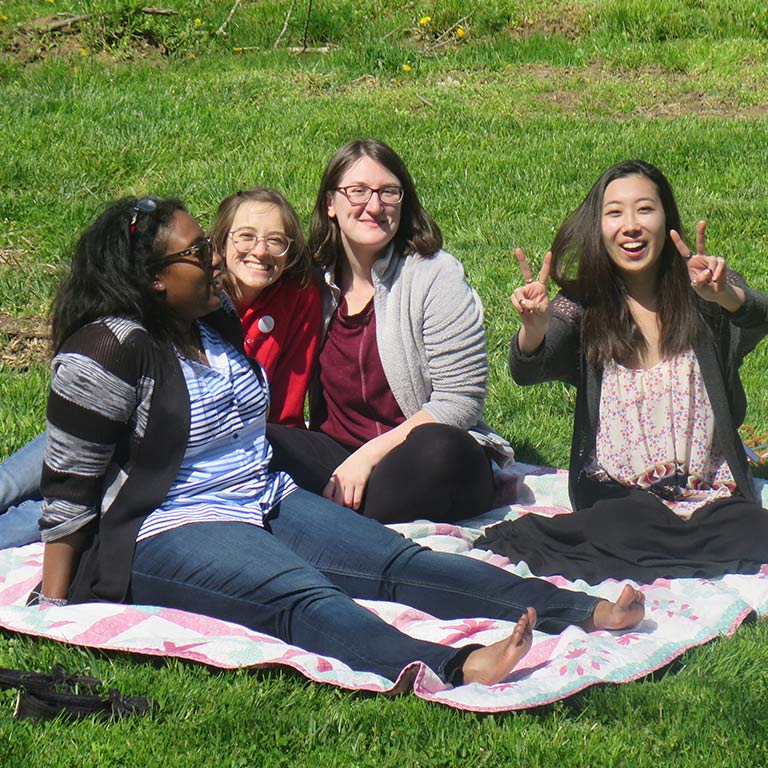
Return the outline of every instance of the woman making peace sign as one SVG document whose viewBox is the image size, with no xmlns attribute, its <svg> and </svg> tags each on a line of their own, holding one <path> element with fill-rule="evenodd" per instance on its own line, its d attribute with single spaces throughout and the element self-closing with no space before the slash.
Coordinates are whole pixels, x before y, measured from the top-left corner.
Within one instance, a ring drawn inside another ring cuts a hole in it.
<svg viewBox="0 0 768 768">
<path fill-rule="evenodd" d="M 510 298 L 523 323 L 510 348 L 510 367 L 515 381 L 524 385 L 559 379 L 578 388 L 568 484 L 575 514 L 546 519 L 532 515 L 491 528 L 476 544 L 527 562 L 535 574 L 557 573 L 594 582 L 610 577 L 652 581 L 655 577 L 720 575 L 729 572 L 753 572 L 768 560 L 768 512 L 760 506 L 737 429 L 745 416 L 746 400 L 738 371 L 742 360 L 768 331 L 768 299 L 705 250 L 705 222 L 698 223 L 695 254 L 685 245 L 672 189 L 663 174 L 649 163 L 634 160 L 610 167 L 559 231 L 536 279 L 521 249 L 516 253 L 525 283 Z M 562 290 L 550 304 L 546 285 L 550 274 Z"/>
</svg>

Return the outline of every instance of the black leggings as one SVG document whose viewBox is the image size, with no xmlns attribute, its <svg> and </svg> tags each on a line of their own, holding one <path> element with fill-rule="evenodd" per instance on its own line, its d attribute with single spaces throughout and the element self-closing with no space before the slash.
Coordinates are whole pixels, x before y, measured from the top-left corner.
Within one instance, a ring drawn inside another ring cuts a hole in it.
<svg viewBox="0 0 768 768">
<path fill-rule="evenodd" d="M 383 523 L 394 523 L 421 519 L 450 522 L 477 515 L 490 509 L 494 493 L 493 474 L 490 462 L 481 446 L 465 431 L 448 425 L 431 423 L 414 428 L 404 442 L 389 452 L 374 469 L 369 479 L 360 510 L 363 515 Z M 267 436 L 274 452 L 270 469 L 287 471 L 301 487 L 321 495 L 334 470 L 353 452 L 322 433 L 279 425 L 267 424 Z"/>
</svg>

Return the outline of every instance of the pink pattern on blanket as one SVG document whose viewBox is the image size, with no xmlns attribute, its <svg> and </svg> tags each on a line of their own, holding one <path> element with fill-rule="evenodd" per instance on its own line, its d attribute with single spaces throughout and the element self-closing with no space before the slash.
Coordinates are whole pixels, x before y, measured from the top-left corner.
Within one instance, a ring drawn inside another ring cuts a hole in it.
<svg viewBox="0 0 768 768">
<path fill-rule="evenodd" d="M 497 622 L 491 620 L 473 619 L 466 619 L 457 624 L 452 624 L 444 625 L 443 630 L 449 634 L 442 635 L 441 642 L 443 644 L 454 645 L 465 639 L 474 637 L 477 634 L 493 628 L 497 625 Z"/>
<path fill-rule="evenodd" d="M 313 681 L 333 684 L 345 689 L 369 691 L 390 695 L 411 690 L 417 697 L 459 709 L 490 713 L 538 707 L 570 696 L 594 684 L 626 683 L 643 677 L 673 660 L 687 649 L 733 633 L 749 614 L 768 615 L 768 564 L 756 575 L 734 575 L 715 580 L 697 579 L 667 579 L 643 587 L 647 607 L 646 620 L 628 632 L 585 632 L 573 626 L 552 637 L 535 630 L 532 649 L 506 680 L 495 686 L 470 685 L 452 688 L 421 662 L 408 663 L 394 682 L 370 673 L 355 672 L 337 660 L 325 658 L 227 622 L 165 608 L 101 604 L 43 608 L 24 607 L 26 597 L 41 579 L 42 544 L 0 551 L 0 625 L 9 631 L 97 648 L 188 659 L 221 668 L 288 666 Z M 515 623 L 476 618 L 446 621 L 396 603 L 359 601 L 387 621 L 410 634 L 430 641 L 460 645 L 480 639 L 484 642 L 511 634 Z M 421 521 L 396 526 L 396 530 L 433 549 L 456 552 L 457 541 L 472 542 L 481 521 L 474 519 L 465 527 Z M 520 474 L 529 475 L 528 494 L 554 513 L 568 513 L 555 505 L 567 501 L 567 474 L 542 468 L 530 468 Z M 615 600 L 624 583 L 609 579 L 594 587 L 555 576 L 547 579 L 555 584 Z M 528 576 L 527 567 L 481 550 L 462 551 L 462 555 L 487 562 L 521 576 Z M 522 506 L 496 510 L 483 517 L 482 526 L 519 516 Z"/>
<path fill-rule="evenodd" d="M 98 645 L 110 641 L 133 628 L 141 624 L 147 620 L 147 615 L 127 607 L 121 612 L 96 621 L 83 633 L 72 636 L 71 642 L 92 645 Z"/>
</svg>

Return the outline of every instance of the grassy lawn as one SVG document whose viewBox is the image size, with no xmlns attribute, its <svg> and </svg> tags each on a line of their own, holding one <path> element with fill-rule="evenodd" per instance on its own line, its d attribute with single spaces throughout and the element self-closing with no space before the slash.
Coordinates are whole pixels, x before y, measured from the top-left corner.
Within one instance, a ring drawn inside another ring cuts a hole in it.
<svg viewBox="0 0 768 768">
<path fill-rule="evenodd" d="M 518 389 L 506 373 L 506 348 L 517 323 L 507 297 L 518 278 L 512 248 L 519 245 L 538 261 L 565 215 L 577 205 L 601 170 L 618 160 L 641 157 L 663 168 L 673 185 L 687 230 L 705 217 L 712 251 L 723 255 L 756 287 L 768 291 L 768 10 L 758 0 L 549 0 L 484 0 L 314 0 L 309 15 L 307 1 L 166 0 L 156 6 L 174 14 L 145 13 L 143 3 L 108 0 L 0 0 L 0 457 L 19 447 L 43 426 L 47 371 L 40 347 L 14 333 L 11 322 L 43 317 L 73 239 L 107 200 L 126 194 L 180 195 L 207 225 L 221 197 L 259 183 L 283 190 L 306 223 L 323 167 L 340 143 L 360 135 L 376 136 L 393 145 L 407 161 L 426 206 L 442 227 L 447 249 L 462 260 L 485 305 L 493 379 L 485 419 L 512 440 L 522 459 L 562 466 L 567 462 L 573 396 L 563 385 Z M 768 628 L 762 623 L 688 654 L 666 674 L 626 686 L 595 689 L 541 712 L 479 718 L 426 704 L 409 695 L 395 700 L 353 695 L 285 673 L 224 673 L 172 661 L 161 663 L 98 654 L 26 638 L 0 635 L 0 665 L 43 670 L 55 662 L 96 675 L 130 695 L 150 695 L 162 705 L 158 715 L 107 726 L 93 722 L 37 725 L 12 720 L 12 694 L 0 692 L 0 765 L 63 766 L 440 765 L 692 765 L 768 765 Z M 741 369 L 750 402 L 747 422 L 768 433 L 767 348 L 764 344 Z"/>
</svg>

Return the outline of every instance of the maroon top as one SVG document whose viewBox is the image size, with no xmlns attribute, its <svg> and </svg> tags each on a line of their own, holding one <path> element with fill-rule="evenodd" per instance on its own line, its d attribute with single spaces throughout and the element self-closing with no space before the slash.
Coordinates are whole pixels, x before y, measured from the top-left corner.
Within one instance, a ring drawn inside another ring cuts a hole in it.
<svg viewBox="0 0 768 768">
<path fill-rule="evenodd" d="M 376 337 L 376 320 L 372 299 L 359 314 L 350 316 L 343 313 L 341 305 L 333 315 L 320 355 L 320 377 L 327 413 L 318 429 L 346 447 L 354 449 L 405 421 L 405 417 L 396 401 L 386 378 L 379 354 Z"/>
</svg>

